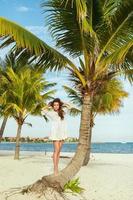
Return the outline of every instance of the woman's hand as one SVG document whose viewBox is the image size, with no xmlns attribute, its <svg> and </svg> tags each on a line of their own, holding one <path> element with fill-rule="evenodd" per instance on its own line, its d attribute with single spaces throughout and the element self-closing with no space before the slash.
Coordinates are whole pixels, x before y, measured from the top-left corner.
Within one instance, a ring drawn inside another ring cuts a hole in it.
<svg viewBox="0 0 133 200">
<path fill-rule="evenodd" d="M 50 107 L 52 107 L 51 102 L 49 102 L 48 105 Z"/>
</svg>

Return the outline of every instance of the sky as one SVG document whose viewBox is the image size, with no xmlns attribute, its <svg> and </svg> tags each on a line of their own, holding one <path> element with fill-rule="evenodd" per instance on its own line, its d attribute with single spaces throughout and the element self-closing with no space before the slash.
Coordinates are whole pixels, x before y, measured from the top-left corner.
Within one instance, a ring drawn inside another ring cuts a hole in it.
<svg viewBox="0 0 133 200">
<path fill-rule="evenodd" d="M 100 115 L 95 118 L 95 125 L 93 129 L 92 142 L 133 142 L 133 86 L 130 85 L 128 81 L 123 80 L 123 85 L 125 90 L 129 93 L 129 97 L 123 100 L 123 107 L 121 107 L 119 114 L 111 115 Z M 45 17 L 40 6 L 41 0 L 0 0 L 0 16 L 7 18 L 19 24 L 32 32 L 48 44 L 54 47 L 55 42 L 54 42 L 45 26 Z M 27 137 L 25 136 L 36 137 L 45 137 L 49 135 L 51 123 L 46 123 L 43 117 L 34 117 L 30 116 L 26 121 L 32 123 L 32 128 L 24 125 L 22 131 L 22 136 Z M 60 73 L 48 72 L 45 74 L 45 78 L 49 81 L 58 83 L 56 88 L 57 90 L 55 97 L 58 97 L 65 101 L 69 102 L 70 101 L 63 89 L 61 85 L 70 85 L 67 72 L 64 71 Z M 80 116 L 75 117 L 67 116 L 68 130 L 68 137 L 79 137 Z M 9 119 L 5 131 L 4 136 L 16 136 L 17 127 L 16 123 L 13 119 Z M 7 51 L 8 50 L 4 49 L 0 51 L 0 56 L 2 59 Z M 3 121 L 0 119 L 0 123 Z"/>
</svg>

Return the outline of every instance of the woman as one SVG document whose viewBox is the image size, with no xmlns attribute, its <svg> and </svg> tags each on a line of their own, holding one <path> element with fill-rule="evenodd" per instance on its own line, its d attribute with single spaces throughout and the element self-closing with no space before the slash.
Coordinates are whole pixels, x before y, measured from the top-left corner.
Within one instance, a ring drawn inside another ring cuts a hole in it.
<svg viewBox="0 0 133 200">
<path fill-rule="evenodd" d="M 58 173 L 58 166 L 60 153 L 64 140 L 68 137 L 67 134 L 67 124 L 64 116 L 66 113 L 63 109 L 62 107 L 67 108 L 71 108 L 70 104 L 64 103 L 58 98 L 55 98 L 55 99 L 42 109 L 41 113 L 42 115 L 46 115 L 48 118 L 52 120 L 51 133 L 50 131 L 49 139 L 53 141 L 54 149 L 53 155 L 54 171 L 54 175 L 57 175 Z"/>
</svg>

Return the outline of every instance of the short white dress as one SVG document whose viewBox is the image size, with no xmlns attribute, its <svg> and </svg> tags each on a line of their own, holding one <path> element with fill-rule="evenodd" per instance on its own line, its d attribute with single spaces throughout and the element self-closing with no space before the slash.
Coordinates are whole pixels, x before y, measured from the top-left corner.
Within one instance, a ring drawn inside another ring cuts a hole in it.
<svg viewBox="0 0 133 200">
<path fill-rule="evenodd" d="M 43 115 L 46 115 L 48 118 L 49 119 L 51 120 L 51 128 L 48 138 L 51 140 L 64 140 L 68 138 L 67 132 L 68 134 L 67 126 L 66 115 L 68 112 L 66 108 L 64 109 L 63 107 L 64 112 L 65 111 L 64 115 L 64 119 L 62 120 L 58 114 L 57 112 L 52 109 L 51 110 L 45 109 L 41 111 L 42 116 Z"/>
</svg>

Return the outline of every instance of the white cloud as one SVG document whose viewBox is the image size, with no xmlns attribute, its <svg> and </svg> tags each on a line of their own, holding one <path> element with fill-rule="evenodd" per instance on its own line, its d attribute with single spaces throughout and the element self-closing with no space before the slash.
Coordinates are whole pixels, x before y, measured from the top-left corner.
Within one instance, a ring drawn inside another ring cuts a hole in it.
<svg viewBox="0 0 133 200">
<path fill-rule="evenodd" d="M 28 12 L 29 10 L 29 8 L 25 6 L 21 6 L 17 8 L 17 11 L 22 12 Z"/>
</svg>

